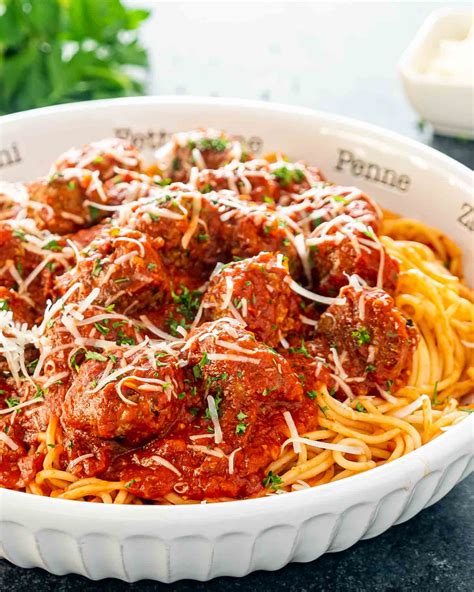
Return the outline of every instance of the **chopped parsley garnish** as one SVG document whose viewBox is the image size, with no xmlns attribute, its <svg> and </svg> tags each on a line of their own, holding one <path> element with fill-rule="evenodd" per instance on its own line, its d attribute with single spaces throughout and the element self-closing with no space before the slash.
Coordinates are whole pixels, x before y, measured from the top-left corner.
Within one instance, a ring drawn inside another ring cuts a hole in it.
<svg viewBox="0 0 474 592">
<path fill-rule="evenodd" d="M 177 171 L 181 170 L 181 162 L 179 158 L 177 157 L 175 157 L 172 162 L 172 170 L 176 172 Z"/>
<path fill-rule="evenodd" d="M 163 187 L 171 184 L 172 183 L 172 179 L 168 178 L 164 178 L 164 179 L 157 181 L 155 181 L 156 184 Z"/>
<path fill-rule="evenodd" d="M 359 402 L 357 402 L 355 406 L 355 408 L 358 412 L 367 413 L 367 411 L 363 405 Z"/>
<path fill-rule="evenodd" d="M 243 411 L 240 411 L 236 416 L 239 421 L 242 421 L 248 417 Z"/>
<path fill-rule="evenodd" d="M 329 408 L 330 407 L 326 406 L 321 407 L 319 404 L 318 406 L 325 417 L 325 418 L 329 418 L 328 417 L 326 413 L 329 409 Z"/>
<path fill-rule="evenodd" d="M 45 396 L 44 395 L 44 390 L 40 387 L 38 385 L 34 385 L 36 386 L 36 391 L 34 395 L 33 396 L 34 399 Z"/>
<path fill-rule="evenodd" d="M 209 363 L 208 354 L 204 352 L 201 359 L 198 364 L 196 364 L 193 368 L 193 374 L 196 379 L 201 378 L 202 376 L 202 370 L 205 365 Z M 216 403 L 216 408 L 217 406 L 217 401 Z"/>
<path fill-rule="evenodd" d="M 274 170 L 273 173 L 276 178 L 282 187 L 286 187 L 293 182 L 297 183 L 301 183 L 304 178 L 304 174 L 301 170 L 296 168 L 292 170 L 285 166 L 283 166 Z"/>
<path fill-rule="evenodd" d="M 263 481 L 263 485 L 265 488 L 269 488 L 275 490 L 280 489 L 280 486 L 282 482 L 282 478 L 277 475 L 276 475 L 271 471 L 270 471 Z"/>
<path fill-rule="evenodd" d="M 369 238 L 375 240 L 375 236 L 374 232 L 370 229 L 366 229 L 362 230 L 363 234 Z"/>
<path fill-rule="evenodd" d="M 306 392 L 306 395 L 312 400 L 316 399 L 318 395 L 317 391 L 313 390 L 310 390 Z"/>
<path fill-rule="evenodd" d="M 87 351 L 85 357 L 86 360 L 94 360 L 102 362 L 106 362 L 108 358 L 103 355 L 93 351 Z"/>
<path fill-rule="evenodd" d="M 204 185 L 200 190 L 201 193 L 204 194 L 208 193 L 212 191 L 212 186 L 208 183 Z"/>
<path fill-rule="evenodd" d="M 117 335 L 116 344 L 119 345 L 135 345 L 135 339 L 128 337 L 124 334 L 122 330 L 120 330 Z"/>
<path fill-rule="evenodd" d="M 9 309 L 8 301 L 5 299 L 0 299 L 0 311 L 8 311 Z"/>
<path fill-rule="evenodd" d="M 79 372 L 80 363 L 82 363 L 81 361 L 79 364 L 78 359 L 77 359 L 79 355 L 84 354 L 85 349 L 81 348 L 74 352 L 69 361 L 69 366 L 77 372 Z"/>
<path fill-rule="evenodd" d="M 97 207 L 88 205 L 90 206 L 88 206 L 90 216 L 92 221 L 94 222 L 98 220 L 100 215 L 100 211 Z"/>
<path fill-rule="evenodd" d="M 236 426 L 235 433 L 238 435 L 242 435 L 245 433 L 248 426 L 244 423 L 243 422 L 239 422 Z"/>
<path fill-rule="evenodd" d="M 124 278 L 118 278 L 114 280 L 114 283 L 119 284 L 119 285 L 130 281 L 130 278 L 126 277 L 122 277 Z"/>
<path fill-rule="evenodd" d="M 198 242 L 205 242 L 209 240 L 209 236 L 206 234 L 198 234 L 197 236 Z"/>
<path fill-rule="evenodd" d="M 6 403 L 8 408 L 11 408 L 17 406 L 20 402 L 20 400 L 18 398 L 14 397 L 9 397 L 5 399 L 5 403 Z"/>
<path fill-rule="evenodd" d="M 125 488 L 129 488 L 137 482 L 135 481 L 137 480 L 133 479 L 131 480 L 125 484 Z"/>
<path fill-rule="evenodd" d="M 336 201 L 344 204 L 347 202 L 347 198 L 343 196 L 339 195 L 335 195 L 331 197 L 333 198 L 332 199 Z"/>
<path fill-rule="evenodd" d="M 153 271 L 157 268 L 157 264 L 153 263 L 148 263 L 147 268 L 149 271 Z"/>
<path fill-rule="evenodd" d="M 201 302 L 202 292 L 195 290 L 191 291 L 185 286 L 181 284 L 181 293 L 177 294 L 172 290 L 172 295 L 173 301 L 178 305 L 176 308 L 177 312 L 184 316 L 187 321 L 190 322 L 195 318 Z"/>
<path fill-rule="evenodd" d="M 352 331 L 351 335 L 352 337 L 356 342 L 358 346 L 362 346 L 363 345 L 371 342 L 371 338 L 369 333 L 365 327 L 362 327 L 353 331 Z"/>
<path fill-rule="evenodd" d="M 185 398 L 186 394 L 185 392 L 182 392 L 178 394 L 177 396 L 178 400 L 179 398 L 180 400 Z"/>
<path fill-rule="evenodd" d="M 307 358 L 311 358 L 311 356 L 308 351 L 306 347 L 303 338 L 301 341 L 301 346 L 299 347 L 290 347 L 288 351 L 291 353 L 298 353 L 303 355 Z"/>
<path fill-rule="evenodd" d="M 60 245 L 57 240 L 52 240 L 47 243 L 48 244 L 43 245 L 42 249 L 46 250 L 55 251 L 62 251 L 64 247 Z"/>
<path fill-rule="evenodd" d="M 67 188 L 70 190 L 74 190 L 76 187 L 76 183 L 73 181 L 69 181 L 67 184 Z"/>
<path fill-rule="evenodd" d="M 376 367 L 374 364 L 367 364 L 365 371 L 366 373 L 373 372 L 375 371 Z"/>
<path fill-rule="evenodd" d="M 212 150 L 218 152 L 222 152 L 226 149 L 228 145 L 228 140 L 221 138 L 213 138 L 211 139 L 205 138 L 199 141 L 199 146 L 200 150 L 206 151 L 207 150 Z"/>
<path fill-rule="evenodd" d="M 92 276 L 94 277 L 98 277 L 101 272 L 103 268 L 101 261 L 102 260 L 95 260 L 93 265 L 92 272 Z"/>
<path fill-rule="evenodd" d="M 95 322 L 94 325 L 94 326 L 102 335 L 106 335 L 108 334 L 110 330 L 106 325 L 107 318 L 106 320 L 105 318 L 103 324 L 99 322 Z"/>
<path fill-rule="evenodd" d="M 24 232 L 20 230 L 16 229 L 12 231 L 12 236 L 18 238 L 23 242 L 27 242 L 26 236 Z"/>
</svg>

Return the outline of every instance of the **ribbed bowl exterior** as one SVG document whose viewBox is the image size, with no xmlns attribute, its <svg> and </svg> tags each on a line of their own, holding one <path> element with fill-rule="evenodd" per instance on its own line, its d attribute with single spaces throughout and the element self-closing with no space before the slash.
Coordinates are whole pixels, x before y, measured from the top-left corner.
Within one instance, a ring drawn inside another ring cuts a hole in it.
<svg viewBox="0 0 474 592">
<path fill-rule="evenodd" d="M 20 567 L 41 567 L 54 574 L 78 573 L 94 580 L 111 577 L 131 582 L 143 579 L 171 582 L 182 579 L 208 580 L 218 576 L 242 576 L 256 570 L 276 570 L 291 562 L 309 562 L 326 553 L 347 549 L 361 539 L 377 536 L 394 524 L 404 522 L 440 499 L 472 471 L 474 418 L 470 418 L 441 437 L 445 442 L 433 442 L 398 461 L 344 481 L 309 490 L 254 500 L 191 506 L 110 506 L 44 498 L 5 490 L 1 491 L 1 554 Z"/>
</svg>

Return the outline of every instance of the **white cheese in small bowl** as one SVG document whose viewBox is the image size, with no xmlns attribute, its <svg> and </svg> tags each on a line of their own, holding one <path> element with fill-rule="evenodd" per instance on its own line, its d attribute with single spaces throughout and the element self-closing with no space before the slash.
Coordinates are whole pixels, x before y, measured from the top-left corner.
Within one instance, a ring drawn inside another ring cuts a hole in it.
<svg viewBox="0 0 474 592">
<path fill-rule="evenodd" d="M 430 124 L 436 133 L 466 139 L 474 139 L 474 32 L 472 11 L 458 8 L 444 8 L 433 13 L 424 23 L 400 59 L 399 70 L 407 98 L 422 120 Z"/>
<path fill-rule="evenodd" d="M 423 73 L 427 76 L 433 79 L 441 79 L 446 82 L 451 82 L 457 84 L 465 84 L 474 85 L 474 28 L 472 24 L 466 37 L 462 39 L 441 39 L 438 46 L 437 50 L 428 62 Z"/>
</svg>

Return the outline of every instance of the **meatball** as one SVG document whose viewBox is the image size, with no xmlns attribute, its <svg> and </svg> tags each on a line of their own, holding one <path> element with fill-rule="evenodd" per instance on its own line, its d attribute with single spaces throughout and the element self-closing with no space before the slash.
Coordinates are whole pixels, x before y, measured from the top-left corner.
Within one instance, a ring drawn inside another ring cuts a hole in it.
<svg viewBox="0 0 474 592">
<path fill-rule="evenodd" d="M 36 453 L 32 454 L 28 452 L 31 444 L 37 444 L 37 433 L 44 430 L 47 424 L 41 419 L 42 406 L 39 399 L 37 404 L 29 409 L 30 413 L 27 415 L 19 410 L 12 421 L 12 414 L 0 415 L 0 431 L 6 436 L 0 439 L 0 487 L 5 487 L 11 489 L 23 489 L 41 467 L 44 455 Z M 12 381 L 7 380 L 0 376 L 0 410 L 8 409 L 31 397 L 25 396 L 12 386 Z"/>
<path fill-rule="evenodd" d="M 389 389 L 393 385 L 397 387 L 405 385 L 411 369 L 413 354 L 418 341 L 418 334 L 411 321 L 405 318 L 395 306 L 393 298 L 383 290 L 346 286 L 341 290 L 340 296 L 345 302 L 332 304 L 322 315 L 319 321 L 317 341 L 320 340 L 319 349 L 326 352 L 326 358 L 331 362 L 335 375 L 349 386 L 354 394 L 365 394 L 379 386 L 383 389 Z"/>
<path fill-rule="evenodd" d="M 18 217 L 24 217 L 27 212 L 27 205 L 29 198 L 27 190 L 25 185 L 21 183 L 12 183 L 0 181 L 0 220 L 12 219 Z"/>
<path fill-rule="evenodd" d="M 162 237 L 164 243 L 161 252 L 165 264 L 178 272 L 186 270 L 190 274 L 206 279 L 218 261 L 229 261 L 228 246 L 223 239 L 221 230 L 223 226 L 220 216 L 216 194 L 203 195 L 191 191 L 165 190 L 156 188 L 150 191 L 149 196 L 130 204 L 119 214 L 118 225 L 134 228 L 153 237 Z"/>
<path fill-rule="evenodd" d="M 280 193 L 278 183 L 271 175 L 269 162 L 263 160 L 253 160 L 243 163 L 235 161 L 218 169 L 205 169 L 199 172 L 194 181 L 195 185 L 200 192 L 207 193 L 210 191 L 231 190 L 237 194 L 249 196 L 252 201 L 259 202 L 264 202 L 271 205 L 277 201 Z"/>
<path fill-rule="evenodd" d="M 247 329 L 253 332 L 258 339 L 273 347 L 277 346 L 290 331 L 302 332 L 303 328 L 300 318 L 300 297 L 289 288 L 290 278 L 287 263 L 282 255 L 262 252 L 255 257 L 226 265 L 212 278 L 203 300 L 204 320 L 213 320 L 227 316 L 237 316 L 245 321 Z"/>
<path fill-rule="evenodd" d="M 82 251 L 80 260 L 75 268 L 57 279 L 58 291 L 63 294 L 77 282 L 81 282 L 80 289 L 74 293 L 74 299 L 83 299 L 95 289 L 99 290 L 94 303 L 107 306 L 113 304 L 116 310 L 124 312 L 136 311 L 145 307 L 149 308 L 161 304 L 169 294 L 169 279 L 159 253 L 163 243 L 162 239 L 151 239 L 139 231 L 121 230 L 115 226 L 106 230 Z"/>
<path fill-rule="evenodd" d="M 315 167 L 308 166 L 300 162 L 293 163 L 280 160 L 270 163 L 270 171 L 271 177 L 278 186 L 279 190 L 279 205 L 286 205 L 292 202 L 296 195 L 304 194 L 314 186 L 319 184 L 324 178 L 320 171 Z"/>
<path fill-rule="evenodd" d="M 201 170 L 206 169 L 217 169 L 234 160 L 242 160 L 242 148 L 241 143 L 220 131 L 211 129 L 202 129 L 193 131 L 174 134 L 170 140 L 156 152 L 158 165 L 164 177 L 177 181 L 185 182 L 189 181 L 191 170 L 194 166 Z"/>
<path fill-rule="evenodd" d="M 362 278 L 370 287 L 378 286 L 393 294 L 397 285 L 399 269 L 398 261 L 390 256 L 370 228 L 345 216 L 341 216 L 341 223 L 337 225 L 333 224 L 327 234 L 307 239 L 312 266 L 313 283 L 317 286 L 320 293 L 334 296 L 338 294 L 340 288 L 348 284 L 348 277 L 355 274 Z"/>
<path fill-rule="evenodd" d="M 12 290 L 5 287 L 0 286 L 0 311 L 11 311 L 15 322 L 22 324 L 26 323 L 30 327 L 33 325 L 38 316 L 38 312 L 31 306 L 29 302 Z"/>
<path fill-rule="evenodd" d="M 44 308 L 46 300 L 52 296 L 53 290 L 54 275 L 62 272 L 69 267 L 70 259 L 72 252 L 59 237 L 46 232 L 39 231 L 31 220 L 7 220 L 0 223 L 0 285 L 15 291 L 26 300 L 32 306 L 36 306 L 40 309 Z"/>
<path fill-rule="evenodd" d="M 72 148 L 58 158 L 53 167 L 53 172 L 58 172 L 68 168 L 87 169 L 90 171 L 98 171 L 99 178 L 103 181 L 110 179 L 116 174 L 116 168 L 134 171 L 141 171 L 143 168 L 143 162 L 140 154 L 136 147 L 125 141 L 115 138 L 109 138 L 99 141 L 84 145 L 79 148 Z"/>
<path fill-rule="evenodd" d="M 379 207 L 366 195 L 354 188 L 334 185 L 323 182 L 315 184 L 312 188 L 301 195 L 292 194 L 292 200 L 282 209 L 296 221 L 306 235 L 317 236 L 322 232 L 320 225 L 327 223 L 340 216 L 349 217 L 366 226 L 371 228 L 374 233 L 378 233 L 380 229 L 382 220 L 382 213 Z"/>
<path fill-rule="evenodd" d="M 184 379 L 182 371 L 177 365 L 177 359 L 166 355 L 159 358 L 159 367 L 156 363 L 155 351 L 144 347 L 139 354 L 126 357 L 123 350 L 117 350 L 104 355 L 96 353 L 86 354 L 86 358 L 66 395 L 61 416 L 61 422 L 66 430 L 75 429 L 99 438 L 110 439 L 116 438 L 129 445 L 138 445 L 154 437 L 164 437 L 184 411 L 184 399 L 179 396 L 183 391 Z"/>
<path fill-rule="evenodd" d="M 118 346 L 126 348 L 141 343 L 144 339 L 144 332 L 136 322 L 115 311 L 113 304 L 106 308 L 92 304 L 83 309 L 83 298 L 76 303 L 73 298 L 78 286 L 73 285 L 68 293 L 51 307 L 51 313 L 47 310 L 44 320 L 40 327 L 41 339 L 39 362 L 36 367 L 36 373 L 44 376 L 49 385 L 44 395 L 53 414 L 60 416 L 62 405 L 65 395 L 86 357 L 88 350 L 103 353 Z M 52 381 L 53 376 L 57 379 Z"/>
<path fill-rule="evenodd" d="M 186 409 L 191 423 L 185 423 L 168 438 L 151 442 L 141 450 L 117 458 L 107 476 L 130 481 L 129 490 L 133 493 L 151 499 L 161 498 L 175 489 L 191 499 L 234 497 L 246 497 L 258 494 L 263 488 L 262 482 L 266 466 L 278 457 L 282 443 L 290 436 L 284 413 L 289 411 L 300 433 L 315 427 L 317 420 L 314 402 L 306 397 L 296 375 L 283 357 L 255 339 L 253 335 L 236 324 L 222 320 L 204 324 L 189 335 L 182 357 L 188 362 L 189 376 L 193 406 Z"/>
<path fill-rule="evenodd" d="M 41 178 L 28 184 L 28 191 L 30 198 L 31 215 L 37 223 L 39 228 L 48 230 L 58 234 L 67 234 L 92 225 L 111 213 L 100 209 L 93 204 L 106 203 L 108 200 L 98 175 L 88 170 L 71 168 L 62 170 L 46 178 Z M 38 209 L 32 205 L 37 202 L 45 205 L 45 209 Z"/>
<path fill-rule="evenodd" d="M 262 204 L 253 206 L 234 199 L 233 206 L 229 206 L 225 215 L 220 218 L 225 220 L 221 233 L 227 245 L 229 245 L 232 258 L 237 259 L 252 257 L 263 251 L 274 252 L 280 252 L 288 258 L 291 273 L 297 277 L 300 275 L 300 261 L 294 243 L 293 232 L 288 229 L 288 220 L 269 210 Z"/>
</svg>

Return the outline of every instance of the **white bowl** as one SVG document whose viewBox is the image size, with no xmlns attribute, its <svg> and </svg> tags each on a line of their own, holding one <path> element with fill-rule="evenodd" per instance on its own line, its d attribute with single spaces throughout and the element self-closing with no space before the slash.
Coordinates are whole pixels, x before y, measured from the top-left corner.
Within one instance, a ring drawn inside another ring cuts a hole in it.
<svg viewBox="0 0 474 592">
<path fill-rule="evenodd" d="M 115 577 L 131 582 L 145 578 L 169 582 L 185 578 L 207 580 L 220 575 L 241 576 L 258 569 L 275 570 L 292 561 L 309 562 L 326 552 L 346 549 L 361 539 L 376 536 L 395 524 L 407 520 L 424 508 L 436 502 L 472 470 L 474 418 L 470 417 L 432 442 L 398 460 L 351 478 L 312 489 L 259 499 L 205 505 L 181 506 L 113 506 L 52 499 L 6 490 L 0 491 L 1 534 L 4 557 L 23 568 L 39 566 L 55 574 L 78 573 L 93 579 Z M 216 127 L 251 138 L 252 147 L 269 151 L 277 148 L 292 156 L 317 164 L 332 181 L 360 186 L 386 207 L 438 227 L 454 238 L 468 254 L 472 246 L 471 171 L 446 156 L 415 142 L 364 123 L 301 108 L 237 100 L 163 97 L 103 101 L 44 109 L 5 117 L 0 122 L 0 168 L 4 180 L 23 180 L 45 173 L 55 157 L 68 147 L 117 134 L 129 137 L 151 153 L 166 133 L 201 126 Z"/>
<path fill-rule="evenodd" d="M 467 34 L 472 23 L 472 11 L 468 9 L 455 9 L 446 8 L 434 12 L 423 24 L 413 40 L 400 59 L 399 69 L 405 92 L 411 104 L 424 121 L 430 123 L 436 132 L 443 135 L 474 139 L 474 80 L 467 80 L 463 84 L 436 77 L 431 77 L 424 72 L 428 62 L 435 54 L 441 41 L 445 39 L 463 39 Z"/>
</svg>

